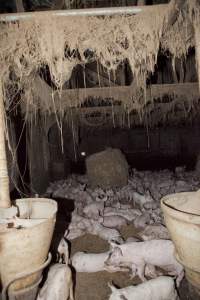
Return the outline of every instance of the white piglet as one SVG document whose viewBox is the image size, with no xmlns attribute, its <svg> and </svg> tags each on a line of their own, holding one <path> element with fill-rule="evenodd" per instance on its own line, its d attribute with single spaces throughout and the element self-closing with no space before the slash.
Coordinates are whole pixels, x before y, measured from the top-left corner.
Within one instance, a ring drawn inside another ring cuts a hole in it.
<svg viewBox="0 0 200 300">
<path fill-rule="evenodd" d="M 59 243 L 57 251 L 59 256 L 59 263 L 65 262 L 65 264 L 68 264 L 69 262 L 69 248 L 68 243 L 65 237 L 63 237 L 60 241 L 60 243 Z"/>
<path fill-rule="evenodd" d="M 64 264 L 60 263 L 54 264 L 50 269 L 48 273 L 47 279 L 44 285 L 40 291 L 38 295 L 37 300 L 74 300 L 73 289 L 72 273 L 70 267 L 68 266 L 69 256 L 68 243 L 65 238 L 62 238 L 59 244 L 58 249 L 59 258 L 59 262 L 64 261 Z"/>
<path fill-rule="evenodd" d="M 84 207 L 83 212 L 86 217 L 90 219 L 97 220 L 98 220 L 99 216 L 102 215 L 103 215 L 104 207 L 104 202 L 94 202 L 89 204 Z"/>
<path fill-rule="evenodd" d="M 93 225 L 92 230 L 91 229 L 90 233 L 98 236 L 103 239 L 108 241 L 112 241 L 112 240 L 120 243 L 123 242 L 123 238 L 122 238 L 120 233 L 117 229 L 109 228 L 105 227 L 97 222 L 96 221 Z"/>
<path fill-rule="evenodd" d="M 113 242 L 110 242 L 112 248 L 109 257 L 105 263 L 109 265 L 120 266 L 129 265 L 135 275 L 135 271 L 142 281 L 146 281 L 145 274 L 145 267 L 147 264 L 164 269 L 170 275 L 176 276 L 176 282 L 178 287 L 184 276 L 184 270 L 181 264 L 175 259 L 174 254 L 175 250 L 172 241 L 168 240 L 149 240 L 151 241 L 138 242 L 126 243 L 119 245 Z M 156 276 L 156 270 L 155 273 Z"/>
<path fill-rule="evenodd" d="M 149 207 L 151 204 L 153 208 L 154 204 L 154 201 L 148 190 L 145 195 L 137 193 L 138 192 L 133 191 L 132 194 L 132 196 L 134 207 L 137 203 L 141 209 L 145 206 L 143 205 L 147 205 L 148 202 Z"/>
<path fill-rule="evenodd" d="M 147 225 L 145 229 L 138 233 L 139 236 L 144 240 L 162 239 L 170 239 L 170 236 L 168 231 L 166 227 L 160 224 L 156 224 L 158 225 Z"/>
<path fill-rule="evenodd" d="M 109 266 L 105 265 L 105 261 L 107 260 L 109 253 L 109 251 L 101 253 L 90 253 L 78 252 L 73 255 L 72 260 L 72 266 L 75 268 L 76 272 L 85 272 L 90 273 L 102 271 L 114 272 L 119 271 L 126 271 L 129 269 L 125 268 L 121 268 L 117 266 Z"/>
<path fill-rule="evenodd" d="M 37 300 L 74 300 L 73 291 L 73 285 L 71 269 L 66 265 L 64 264 L 55 264 L 49 270 L 47 279 L 44 285 L 40 291 L 38 295 Z"/>
<path fill-rule="evenodd" d="M 101 217 L 99 218 L 99 222 L 104 226 L 110 228 L 114 228 L 119 229 L 124 226 L 127 225 L 128 221 L 124 218 L 122 216 L 118 216 L 116 215 L 114 216 L 109 216 Z"/>
<path fill-rule="evenodd" d="M 104 210 L 104 217 L 111 216 L 120 216 L 124 218 L 129 222 L 131 222 L 137 218 L 137 217 L 142 215 L 142 212 L 138 209 L 126 209 L 110 207 L 106 207 Z"/>
<path fill-rule="evenodd" d="M 109 285 L 111 289 L 112 293 L 110 296 L 109 300 L 163 300 L 178 300 L 179 298 L 175 289 L 174 280 L 171 278 L 166 276 L 162 276 L 155 279 L 153 279 L 143 283 L 136 286 L 130 286 L 125 288 L 119 289 L 115 288 L 114 286 L 109 284 Z"/>
</svg>

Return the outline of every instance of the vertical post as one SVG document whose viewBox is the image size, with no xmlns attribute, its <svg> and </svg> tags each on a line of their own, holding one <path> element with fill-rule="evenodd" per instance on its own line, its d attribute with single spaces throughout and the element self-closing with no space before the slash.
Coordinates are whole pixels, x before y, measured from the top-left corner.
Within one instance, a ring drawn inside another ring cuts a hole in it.
<svg viewBox="0 0 200 300">
<path fill-rule="evenodd" d="M 51 9 L 53 10 L 57 10 L 62 9 L 65 3 L 65 2 L 64 0 L 54 0 L 52 3 Z M 70 2 L 69 4 L 67 8 L 70 8 Z M 68 2 L 70 1 L 65 1 Z"/>
<path fill-rule="evenodd" d="M 198 76 L 199 88 L 199 93 L 200 91 L 200 30 L 198 26 L 196 25 L 194 29 L 195 29 L 195 44 L 196 60 L 197 72 Z"/>
<path fill-rule="evenodd" d="M 137 5 L 140 6 L 146 5 L 146 0 L 138 0 Z"/>
<path fill-rule="evenodd" d="M 6 153 L 5 136 L 5 129 L 4 110 L 3 91 L 2 82 L 0 77 L 0 208 L 8 208 L 11 206 L 9 190 L 9 181 L 7 163 Z"/>
<path fill-rule="evenodd" d="M 24 12 L 25 11 L 24 8 L 23 1 L 21 0 L 17 0 L 15 1 L 16 5 L 16 8 L 17 12 Z"/>
<path fill-rule="evenodd" d="M 36 193 L 40 194 L 44 193 L 48 185 L 49 181 L 49 167 L 48 162 L 49 164 L 48 150 L 49 150 L 47 146 L 47 137 L 42 129 L 42 127 L 39 118 L 37 121 L 37 125 L 33 124 L 29 127 L 29 132 L 28 130 L 29 135 L 28 142 L 28 149 L 29 165 L 31 192 L 35 194 Z M 40 147 L 37 146 L 40 145 Z"/>
</svg>

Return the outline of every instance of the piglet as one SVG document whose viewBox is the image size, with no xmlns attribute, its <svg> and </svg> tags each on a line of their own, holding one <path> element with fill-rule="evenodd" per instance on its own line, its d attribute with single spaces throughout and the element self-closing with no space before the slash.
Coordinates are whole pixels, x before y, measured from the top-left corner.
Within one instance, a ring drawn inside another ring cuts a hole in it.
<svg viewBox="0 0 200 300">
<path fill-rule="evenodd" d="M 162 276 L 155 279 L 153 279 L 143 283 L 136 286 L 129 286 L 125 288 L 119 289 L 115 288 L 113 285 L 109 284 L 110 290 L 111 288 L 112 293 L 109 298 L 109 300 L 163 300 L 178 300 L 179 298 L 176 291 L 174 283 L 174 281 L 171 277 L 163 276 Z"/>
<path fill-rule="evenodd" d="M 145 228 L 147 225 L 148 224 L 151 222 L 151 217 L 149 213 L 146 212 L 144 213 L 140 216 L 139 216 L 135 219 L 133 223 L 134 223 L 135 228 Z"/>
<path fill-rule="evenodd" d="M 140 237 L 144 240 L 162 239 L 170 239 L 169 233 L 166 227 L 160 224 L 156 225 L 147 225 L 146 228 L 138 233 L 139 237 Z"/>
<path fill-rule="evenodd" d="M 120 216 L 124 218 L 129 222 L 131 222 L 137 218 L 138 216 L 142 215 L 142 212 L 140 210 L 136 209 L 127 209 L 117 208 L 119 209 L 112 207 L 106 207 L 104 211 L 104 217 L 109 216 Z"/>
<path fill-rule="evenodd" d="M 110 228 L 114 228 L 119 229 L 123 226 L 127 225 L 127 223 L 128 223 L 126 219 L 121 216 L 116 216 L 116 215 L 114 216 L 107 216 L 99 218 L 99 222 L 104 226 Z"/>
<path fill-rule="evenodd" d="M 108 266 L 104 263 L 108 257 L 109 253 L 109 251 L 102 253 L 90 253 L 78 252 L 73 255 L 72 260 L 72 264 L 76 271 L 77 272 L 85 272 L 89 273 L 103 271 L 114 272 L 121 271 L 125 271 L 129 270 L 127 268 L 123 268 L 112 266 Z"/>
<path fill-rule="evenodd" d="M 135 269 L 142 282 L 146 280 L 145 275 L 145 266 L 148 264 L 157 267 L 159 267 L 167 271 L 169 275 L 176 275 L 176 281 L 178 287 L 184 276 L 184 270 L 181 264 L 175 259 L 174 255 L 175 249 L 172 241 L 168 240 L 153 240 L 149 241 L 139 242 L 126 243 L 119 245 L 110 241 L 111 247 L 110 255 L 105 263 L 109 265 L 119 266 L 128 265 L 128 263 L 130 267 L 135 275 Z"/>
<path fill-rule="evenodd" d="M 67 265 L 69 262 L 69 248 L 68 243 L 65 237 L 63 237 L 60 241 L 60 242 L 58 246 L 57 252 L 58 252 L 59 259 L 59 263 L 62 263 L 64 261 Z"/>
<path fill-rule="evenodd" d="M 104 202 L 96 202 L 89 204 L 85 206 L 83 210 L 83 214 L 88 218 L 91 219 L 98 220 L 99 216 L 103 214 L 104 208 Z"/>
<path fill-rule="evenodd" d="M 91 229 L 90 233 L 96 235 L 105 240 L 110 241 L 115 241 L 119 243 L 122 243 L 123 241 L 123 239 L 120 234 L 118 230 L 111 228 L 109 228 L 105 227 L 97 222 L 93 222 L 93 225 Z"/>
<path fill-rule="evenodd" d="M 47 279 L 44 285 L 39 292 L 37 299 L 38 300 L 74 300 L 73 289 L 72 273 L 71 270 L 68 265 L 64 264 L 54 264 L 49 270 Z"/>
<path fill-rule="evenodd" d="M 132 195 L 133 203 L 134 205 L 138 204 L 141 209 L 145 206 L 143 205 L 147 205 L 148 201 L 149 202 L 153 203 L 154 201 L 150 194 L 149 190 L 145 195 L 140 194 L 134 191 L 133 193 L 132 191 Z"/>
</svg>

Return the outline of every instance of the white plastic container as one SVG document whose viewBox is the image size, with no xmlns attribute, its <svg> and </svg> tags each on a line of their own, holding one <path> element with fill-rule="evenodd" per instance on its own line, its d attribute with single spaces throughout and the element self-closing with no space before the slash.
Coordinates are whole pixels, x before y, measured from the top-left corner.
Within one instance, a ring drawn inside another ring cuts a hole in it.
<svg viewBox="0 0 200 300">
<path fill-rule="evenodd" d="M 200 292 L 200 191 L 195 192 L 191 192 L 174 194 L 166 196 L 161 200 L 161 207 L 163 212 L 166 225 L 170 233 L 172 239 L 175 245 L 176 253 L 176 257 L 179 262 L 185 267 L 186 276 L 189 282 Z"/>
<path fill-rule="evenodd" d="M 16 274 L 24 272 L 30 272 L 43 264 L 46 260 L 52 238 L 55 225 L 57 208 L 57 204 L 54 200 L 42 198 L 25 198 L 23 199 L 16 200 L 16 205 L 19 211 L 19 219 L 16 221 L 20 224 L 19 228 L 6 228 L 0 224 L 0 277 L 3 287 L 14 278 L 15 278 Z M 9 288 L 14 291 L 24 289 L 37 283 L 41 276 L 41 271 L 14 282 Z M 12 224 L 8 225 L 12 227 Z"/>
</svg>

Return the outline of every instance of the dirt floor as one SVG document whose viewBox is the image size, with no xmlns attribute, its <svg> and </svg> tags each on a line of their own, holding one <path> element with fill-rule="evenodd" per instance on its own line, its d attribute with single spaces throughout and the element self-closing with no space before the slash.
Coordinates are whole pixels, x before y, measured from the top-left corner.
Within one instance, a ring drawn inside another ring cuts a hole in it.
<svg viewBox="0 0 200 300">
<path fill-rule="evenodd" d="M 106 272 L 90 273 L 74 273 L 75 291 L 75 300 L 105 300 L 109 299 L 110 291 L 108 286 L 108 282 L 113 282 L 116 286 L 120 287 L 125 287 L 129 285 L 136 284 L 140 282 L 137 277 L 132 280 L 130 278 L 130 274 L 127 272 L 122 272 L 110 273 Z M 72 241 L 71 246 L 71 256 L 78 251 L 82 251 L 89 252 L 98 253 L 106 251 L 109 249 L 109 244 L 105 241 L 95 236 L 87 234 L 83 236 Z M 67 227 L 68 221 L 70 217 L 70 213 L 73 209 L 73 205 L 67 205 L 66 201 L 59 200 L 59 210 L 58 212 L 56 228 L 53 241 L 52 250 L 54 255 L 59 241 Z M 200 300 L 200 298 L 190 286 L 189 288 L 187 281 L 184 279 L 181 285 L 179 292 L 181 300 Z M 131 236 L 137 236 L 137 232 L 133 226 L 127 226 L 124 228 L 122 228 L 121 233 L 125 239 Z M 71 208 L 69 211 L 69 206 Z"/>
</svg>

